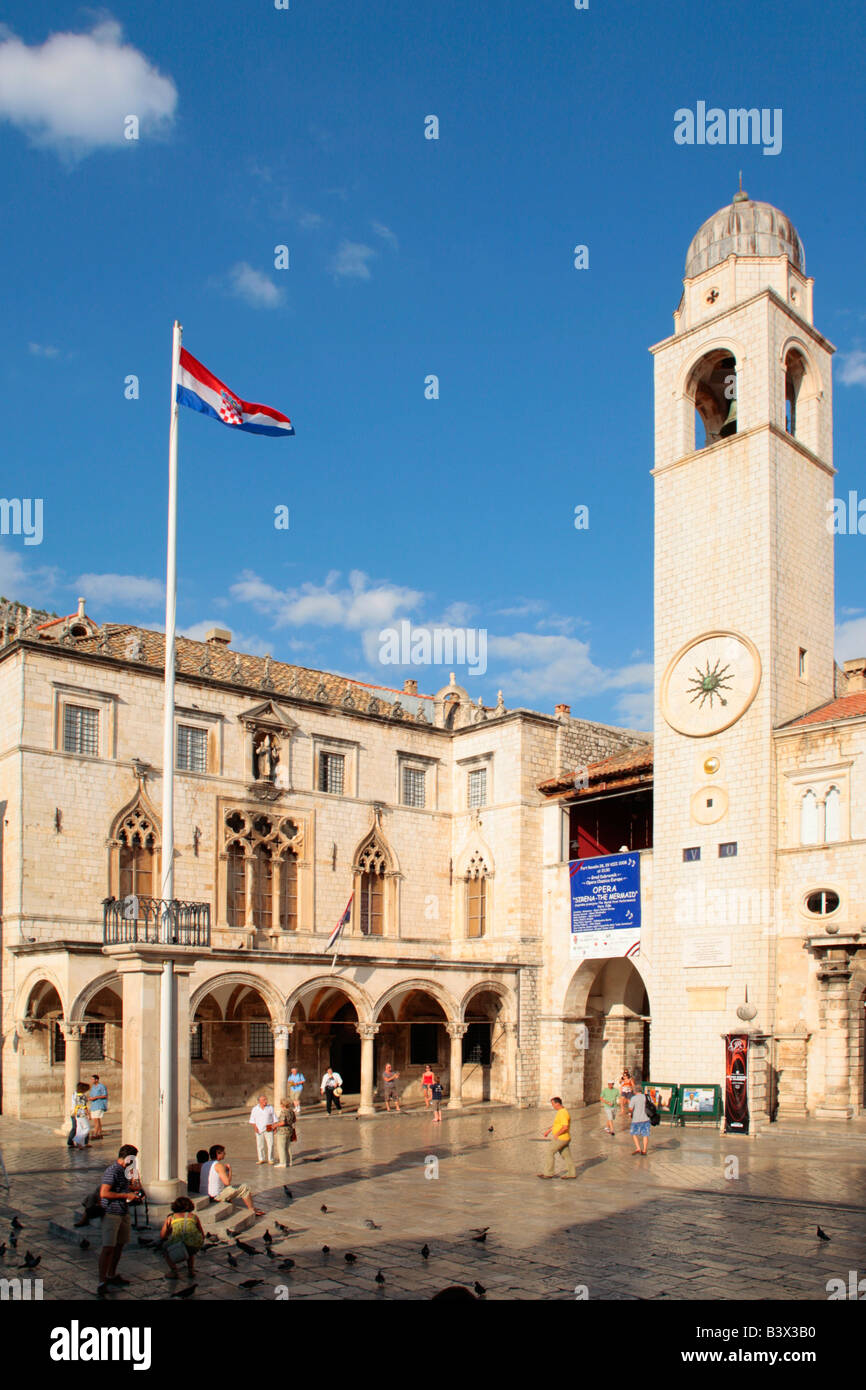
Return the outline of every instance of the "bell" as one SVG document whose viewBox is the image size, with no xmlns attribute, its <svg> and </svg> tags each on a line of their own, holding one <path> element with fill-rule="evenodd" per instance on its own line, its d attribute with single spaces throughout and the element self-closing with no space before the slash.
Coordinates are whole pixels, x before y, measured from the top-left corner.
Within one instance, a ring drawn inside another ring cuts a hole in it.
<svg viewBox="0 0 866 1390">
<path fill-rule="evenodd" d="M 727 416 L 721 429 L 718 436 L 720 438 L 727 438 L 737 433 L 737 401 L 735 397 L 731 402 Z"/>
</svg>

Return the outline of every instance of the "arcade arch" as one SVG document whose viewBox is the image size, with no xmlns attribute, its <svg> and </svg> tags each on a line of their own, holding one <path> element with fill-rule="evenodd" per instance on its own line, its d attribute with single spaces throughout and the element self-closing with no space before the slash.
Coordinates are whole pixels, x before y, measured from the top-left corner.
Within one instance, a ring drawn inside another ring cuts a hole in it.
<svg viewBox="0 0 866 1390">
<path fill-rule="evenodd" d="M 626 957 L 584 960 L 574 974 L 566 992 L 562 1014 L 561 1059 L 561 1084 L 564 1096 L 577 1105 L 598 1102 L 602 1087 L 611 1077 L 617 1082 L 624 1068 L 628 1068 L 636 1078 L 649 1079 L 650 1059 L 650 1007 L 645 983 L 635 963 Z"/>
</svg>

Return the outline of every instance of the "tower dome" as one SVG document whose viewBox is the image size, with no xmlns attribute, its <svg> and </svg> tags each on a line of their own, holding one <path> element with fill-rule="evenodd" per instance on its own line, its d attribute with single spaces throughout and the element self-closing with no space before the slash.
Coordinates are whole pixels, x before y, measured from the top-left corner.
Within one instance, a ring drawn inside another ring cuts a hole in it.
<svg viewBox="0 0 866 1390">
<path fill-rule="evenodd" d="M 691 278 L 724 261 L 729 255 L 774 257 L 783 253 L 800 272 L 805 273 L 805 255 L 803 246 L 795 227 L 787 216 L 769 203 L 751 200 L 741 188 L 730 204 L 720 209 L 704 222 L 691 241 L 686 257 L 685 278 Z"/>
</svg>

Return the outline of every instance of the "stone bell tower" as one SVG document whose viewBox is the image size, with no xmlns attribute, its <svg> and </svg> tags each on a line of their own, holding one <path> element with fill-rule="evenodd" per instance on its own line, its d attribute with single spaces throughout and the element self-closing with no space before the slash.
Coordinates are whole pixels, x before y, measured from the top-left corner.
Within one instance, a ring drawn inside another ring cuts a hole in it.
<svg viewBox="0 0 866 1390">
<path fill-rule="evenodd" d="M 656 984 L 651 996 L 653 1076 L 665 1081 L 719 1082 L 722 1068 L 721 1034 L 735 1026 L 746 988 L 761 1031 L 772 1032 L 776 989 L 774 728 L 833 697 L 833 539 L 826 522 L 832 492 L 831 345 L 813 326 L 812 289 L 799 236 L 786 215 L 741 191 L 699 228 L 687 252 L 683 296 L 674 315 L 674 334 L 652 348 L 655 364 L 655 756 L 654 902 L 650 968 Z"/>
</svg>

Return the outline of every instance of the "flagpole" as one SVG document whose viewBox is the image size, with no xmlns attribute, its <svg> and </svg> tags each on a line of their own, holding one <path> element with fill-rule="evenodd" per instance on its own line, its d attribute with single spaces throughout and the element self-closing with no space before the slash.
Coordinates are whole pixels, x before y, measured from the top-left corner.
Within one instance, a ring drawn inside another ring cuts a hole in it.
<svg viewBox="0 0 866 1390">
<path fill-rule="evenodd" d="M 182 326 L 176 319 L 173 326 L 170 419 L 166 579 L 162 826 L 162 867 L 161 898 L 169 901 L 174 898 L 174 717 L 176 603 L 177 593 L 177 469 L 178 413 L 177 390 L 182 333 Z M 178 1054 L 176 986 L 172 960 L 168 957 L 163 963 L 161 989 L 159 1070 L 160 1074 L 158 1176 L 162 1184 L 177 1179 L 177 1080 Z M 159 920 L 169 922 L 170 918 L 162 913 Z"/>
</svg>

